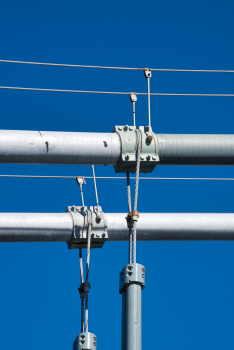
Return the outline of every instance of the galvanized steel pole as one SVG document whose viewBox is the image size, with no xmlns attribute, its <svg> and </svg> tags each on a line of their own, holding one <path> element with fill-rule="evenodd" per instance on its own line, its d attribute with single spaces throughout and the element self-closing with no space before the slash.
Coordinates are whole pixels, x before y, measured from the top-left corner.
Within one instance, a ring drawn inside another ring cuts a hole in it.
<svg viewBox="0 0 234 350">
<path fill-rule="evenodd" d="M 234 240 L 234 214 L 229 214 L 217 213 L 213 214 L 207 213 L 198 213 L 194 214 L 186 213 L 141 213 L 140 217 L 137 224 L 137 241 L 175 241 L 186 240 L 190 241 L 195 240 Z M 71 239 L 74 229 L 74 225 L 72 217 L 70 213 L 0 213 L 0 242 L 67 242 Z M 129 236 L 128 229 L 126 225 L 125 213 L 105 213 L 104 215 L 107 221 L 108 241 L 129 241 Z M 87 229 L 83 215 L 77 213 L 76 222 L 76 229 Z"/>
<path fill-rule="evenodd" d="M 92 133 L 60 132 L 28 131 L 0 130 L 0 163 L 57 164 L 61 164 L 116 165 L 121 156 L 121 142 L 117 133 Z M 156 165 L 234 165 L 234 135 L 223 135 L 167 134 L 155 134 L 156 138 L 156 146 L 159 159 Z"/>
</svg>

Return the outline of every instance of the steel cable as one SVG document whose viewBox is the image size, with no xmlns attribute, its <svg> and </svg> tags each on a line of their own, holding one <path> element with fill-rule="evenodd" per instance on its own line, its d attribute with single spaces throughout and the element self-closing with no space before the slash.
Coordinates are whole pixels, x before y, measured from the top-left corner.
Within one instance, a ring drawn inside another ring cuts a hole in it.
<svg viewBox="0 0 234 350">
<path fill-rule="evenodd" d="M 139 181 L 140 163 L 141 143 L 141 133 L 139 130 L 135 130 L 137 131 L 138 142 L 137 143 L 137 152 L 136 156 L 137 160 L 136 171 L 135 189 L 134 204 L 134 211 L 137 211 L 138 193 L 139 185 Z M 136 222 L 134 219 L 133 226 L 133 263 L 136 263 Z"/>
<path fill-rule="evenodd" d="M 131 222 L 127 221 L 127 223 L 129 231 L 129 264 L 132 263 L 132 227 L 133 227 Z M 128 212 L 130 216 L 131 214 L 131 196 L 130 181 L 130 177 L 128 172 L 127 174 L 127 189 L 128 207 Z"/>
<path fill-rule="evenodd" d="M 145 68 L 123 67 L 119 67 L 101 66 L 81 65 L 71 64 L 48 63 L 38 62 L 23 61 L 7 60 L 6 60 L 0 60 L 1 63 L 5 63 L 26 64 L 32 65 L 53 66 L 68 67 L 85 68 L 104 69 L 123 70 L 145 71 Z M 234 70 L 209 70 L 189 69 L 179 69 L 155 68 L 151 68 L 152 71 L 174 72 L 195 72 L 216 73 L 234 73 Z"/>
<path fill-rule="evenodd" d="M 172 180 L 184 180 L 203 181 L 234 181 L 234 178 L 176 178 L 156 177 L 139 177 L 139 180 L 167 180 L 165 181 Z M 48 179 L 46 178 L 53 179 L 75 179 L 78 177 L 76 176 L 56 176 L 27 175 L 2 175 L 1 173 L 0 178 L 43 178 Z M 102 179 L 107 180 L 105 179 L 118 180 L 126 180 L 126 178 L 124 177 L 111 177 L 97 176 L 94 178 L 98 179 Z M 93 179 L 93 177 L 91 176 L 84 176 L 85 179 Z M 131 179 L 136 179 L 136 177 L 132 177 Z"/>
<path fill-rule="evenodd" d="M 129 97 L 129 92 L 115 92 L 99 91 L 95 91 L 75 90 L 58 89 L 40 88 L 32 88 L 18 87 L 14 87 L 0 86 L 0 89 L 20 90 L 37 91 L 58 92 L 60 92 L 79 93 L 98 94 L 119 95 L 128 95 Z M 150 95 L 151 96 L 177 96 L 198 97 L 234 97 L 234 94 L 211 94 L 191 93 L 189 94 L 185 93 L 149 93 L 151 94 L 145 93 L 140 93 L 136 92 L 135 94 L 137 95 L 146 96 Z"/>
</svg>

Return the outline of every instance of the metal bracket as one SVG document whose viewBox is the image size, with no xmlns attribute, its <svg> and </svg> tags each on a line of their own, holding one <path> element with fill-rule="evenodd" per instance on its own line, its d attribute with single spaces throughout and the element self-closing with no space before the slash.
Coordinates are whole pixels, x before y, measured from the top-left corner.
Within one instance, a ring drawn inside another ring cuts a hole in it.
<svg viewBox="0 0 234 350">
<path fill-rule="evenodd" d="M 97 211 L 97 207 L 92 206 L 88 209 L 85 207 L 76 206 L 72 206 L 67 208 L 66 212 L 68 212 L 72 215 L 74 230 L 73 228 L 73 233 L 71 239 L 67 242 L 69 250 L 70 249 L 87 248 L 88 231 L 90 228 L 91 240 L 91 248 L 101 248 L 105 242 L 108 238 L 107 227 L 107 222 L 101 207 L 99 205 L 99 211 Z"/>
<path fill-rule="evenodd" d="M 125 289 L 126 289 L 128 285 L 132 284 L 136 284 L 140 285 L 143 290 L 145 286 L 145 268 L 142 264 L 132 263 L 134 264 L 129 264 L 124 267 L 120 273 L 119 280 L 119 293 L 122 294 Z"/>
<path fill-rule="evenodd" d="M 85 333 L 80 333 L 73 343 L 73 350 L 96 350 L 97 343 L 97 339 L 95 334 L 88 332 L 83 332 Z"/>
<path fill-rule="evenodd" d="M 126 125 L 124 126 L 115 126 L 112 132 L 118 133 L 121 143 L 121 155 L 117 164 L 114 168 L 116 173 L 135 173 L 136 169 L 136 155 L 137 139 L 136 126 L 131 126 Z M 151 173 L 159 161 L 158 150 L 156 136 L 152 131 L 152 128 L 149 126 L 140 126 L 139 129 L 141 133 L 142 137 L 142 144 L 140 160 L 140 173 Z"/>
<path fill-rule="evenodd" d="M 130 92 L 129 94 L 131 102 L 134 103 L 137 101 L 137 97 L 136 93 Z"/>
<path fill-rule="evenodd" d="M 150 79 L 152 77 L 152 73 L 150 68 L 145 68 L 144 70 L 144 74 L 146 79 Z"/>
</svg>

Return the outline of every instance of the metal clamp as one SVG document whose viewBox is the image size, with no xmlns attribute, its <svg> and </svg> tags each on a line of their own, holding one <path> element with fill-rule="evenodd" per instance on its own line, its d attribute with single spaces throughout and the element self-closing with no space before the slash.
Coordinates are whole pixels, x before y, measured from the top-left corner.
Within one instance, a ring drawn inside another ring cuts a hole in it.
<svg viewBox="0 0 234 350">
<path fill-rule="evenodd" d="M 120 273 L 119 280 L 119 293 L 122 294 L 125 289 L 126 289 L 128 285 L 132 284 L 136 284 L 140 285 L 143 290 L 145 286 L 145 268 L 142 264 L 132 263 L 134 264 L 129 264 L 124 267 Z"/>
<path fill-rule="evenodd" d="M 150 68 L 145 68 L 144 70 L 144 74 L 146 79 L 150 79 L 152 77 L 152 73 Z"/>
<path fill-rule="evenodd" d="M 85 333 L 80 333 L 73 343 L 73 350 L 96 350 L 97 343 L 97 339 L 95 334 L 88 332 L 83 332 Z"/>
<path fill-rule="evenodd" d="M 67 208 L 66 212 L 68 212 L 71 214 L 73 221 L 73 233 L 71 239 L 67 242 L 69 250 L 70 249 L 86 248 L 87 246 L 88 231 L 90 228 L 91 238 L 91 248 L 101 248 L 105 242 L 108 238 L 107 227 L 107 222 L 101 207 L 99 205 L 99 211 L 97 211 L 97 207 L 92 206 L 88 209 L 85 207 L 76 206 L 72 206 Z"/>
<path fill-rule="evenodd" d="M 135 173 L 136 169 L 136 155 L 137 139 L 136 126 L 131 126 L 126 125 L 124 126 L 115 126 L 113 132 L 117 133 L 119 136 L 121 144 L 121 155 L 116 166 L 114 166 L 116 173 Z M 151 173 L 159 161 L 157 141 L 156 136 L 153 132 L 151 126 L 140 126 L 139 129 L 141 133 L 142 145 L 141 153 L 140 158 L 140 173 Z"/>
<path fill-rule="evenodd" d="M 127 221 L 128 227 L 132 227 L 132 225 L 129 225 L 129 223 L 133 223 L 135 220 L 137 223 L 139 216 L 139 212 L 136 210 L 131 211 L 133 212 L 128 213 L 126 217 L 125 218 Z"/>
</svg>

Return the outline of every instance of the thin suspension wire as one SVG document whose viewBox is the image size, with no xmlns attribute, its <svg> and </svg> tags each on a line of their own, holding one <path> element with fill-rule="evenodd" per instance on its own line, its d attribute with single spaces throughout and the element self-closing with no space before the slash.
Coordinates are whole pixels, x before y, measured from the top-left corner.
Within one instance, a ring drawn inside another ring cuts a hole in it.
<svg viewBox="0 0 234 350">
<path fill-rule="evenodd" d="M 176 178 L 156 177 L 139 177 L 139 180 L 188 180 L 201 181 L 205 180 L 216 181 L 234 181 L 234 178 Z M 60 179 L 76 179 L 76 176 L 50 176 L 30 175 L 0 175 L 0 177 L 7 178 L 48 178 L 55 179 L 53 178 Z M 124 177 L 107 177 L 97 176 L 96 179 L 102 179 L 121 180 L 126 180 L 126 178 Z M 93 179 L 93 177 L 91 176 L 84 176 L 85 179 Z M 131 177 L 131 179 L 136 179 L 136 177 Z"/>
<path fill-rule="evenodd" d="M 36 62 L 23 61 L 7 60 L 0 60 L 0 62 L 5 63 L 26 64 L 32 65 L 53 66 L 67 67 L 86 68 L 103 69 L 124 70 L 143 71 L 146 69 L 144 68 L 124 67 L 120 67 L 100 66 L 83 65 L 69 64 L 50 63 Z M 209 70 L 189 69 L 179 69 L 155 68 L 151 68 L 152 71 L 176 72 L 195 72 L 216 73 L 234 73 L 234 70 Z"/>
<path fill-rule="evenodd" d="M 93 178 L 94 182 L 95 193 L 97 206 L 97 210 L 99 213 L 99 205 L 98 196 L 96 183 L 96 179 L 95 174 L 94 165 L 92 165 Z"/>
<path fill-rule="evenodd" d="M 90 257 L 91 239 L 91 214 L 89 211 L 89 223 L 88 232 L 87 249 L 87 253 L 86 270 L 86 283 L 87 283 L 89 279 L 89 275 Z M 86 291 L 85 296 L 85 332 L 88 332 L 88 294 Z"/>
<path fill-rule="evenodd" d="M 130 222 L 128 222 L 129 236 L 129 255 L 128 260 L 130 265 L 132 262 L 132 230 L 132 223 Z M 130 214 L 132 210 L 131 207 L 131 194 L 130 181 L 130 177 L 128 172 L 127 174 L 127 190 L 128 206 L 128 210 L 129 214 Z"/>
<path fill-rule="evenodd" d="M 151 117 L 150 102 L 150 95 L 151 97 L 150 90 L 150 78 L 147 78 L 148 95 L 148 125 L 151 126 Z"/>
<path fill-rule="evenodd" d="M 84 281 L 83 270 L 83 263 L 82 254 L 82 250 L 80 247 L 79 252 L 79 257 L 80 271 L 81 283 L 82 285 Z M 81 333 L 85 332 L 84 331 L 84 297 L 81 297 Z"/>
<path fill-rule="evenodd" d="M 116 92 L 96 91 L 75 90 L 58 89 L 38 88 L 34 88 L 16 87 L 0 86 L 0 89 L 20 90 L 35 91 L 59 92 L 79 93 L 98 94 L 119 95 L 129 95 L 129 93 L 127 92 Z M 234 97 L 234 94 L 207 94 L 193 93 L 189 94 L 183 93 L 150 93 L 149 95 L 152 96 L 177 96 L 198 97 Z M 149 93 L 136 93 L 136 95 L 144 96 L 148 96 L 148 94 Z"/>
<path fill-rule="evenodd" d="M 136 174 L 135 187 L 134 206 L 134 211 L 137 211 L 138 194 L 139 182 L 140 163 L 141 144 L 141 133 L 138 129 L 137 132 L 138 139 L 137 146 L 137 157 Z M 133 263 L 136 263 L 136 221 L 134 221 L 133 224 L 133 236 L 132 234 L 133 240 Z"/>
</svg>

